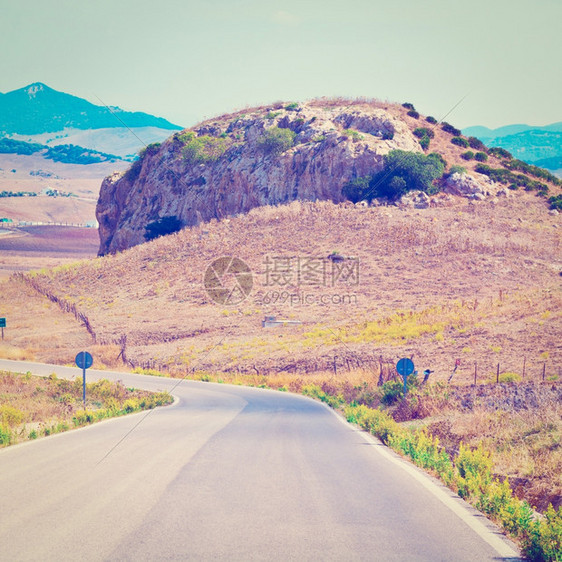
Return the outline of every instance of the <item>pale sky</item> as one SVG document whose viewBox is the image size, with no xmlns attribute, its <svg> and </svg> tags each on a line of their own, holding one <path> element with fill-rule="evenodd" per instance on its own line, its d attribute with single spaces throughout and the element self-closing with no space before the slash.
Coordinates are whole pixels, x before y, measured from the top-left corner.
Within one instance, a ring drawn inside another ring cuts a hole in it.
<svg viewBox="0 0 562 562">
<path fill-rule="evenodd" d="M 370 97 L 392 101 L 413 103 L 420 112 L 442 118 L 460 99 L 465 98 L 446 120 L 458 127 L 484 125 L 492 128 L 513 123 L 541 125 L 562 121 L 562 0 L 149 0 L 0 0 L 0 92 L 7 92 L 37 81 L 100 105 L 100 101 L 132 111 L 146 111 L 187 127 L 222 113 L 279 100 L 298 101 L 325 96 Z"/>
</svg>

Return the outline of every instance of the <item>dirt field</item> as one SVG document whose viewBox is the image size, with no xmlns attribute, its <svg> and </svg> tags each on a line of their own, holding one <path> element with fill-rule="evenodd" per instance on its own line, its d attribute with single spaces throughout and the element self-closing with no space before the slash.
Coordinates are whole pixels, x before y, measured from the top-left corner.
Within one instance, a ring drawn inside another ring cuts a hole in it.
<svg viewBox="0 0 562 562">
<path fill-rule="evenodd" d="M 97 229 L 53 226 L 30 226 L 13 229 L 0 229 L 0 280 L 6 279 L 14 272 L 24 272 L 54 267 L 75 262 L 79 260 L 96 257 L 99 243 Z"/>
</svg>

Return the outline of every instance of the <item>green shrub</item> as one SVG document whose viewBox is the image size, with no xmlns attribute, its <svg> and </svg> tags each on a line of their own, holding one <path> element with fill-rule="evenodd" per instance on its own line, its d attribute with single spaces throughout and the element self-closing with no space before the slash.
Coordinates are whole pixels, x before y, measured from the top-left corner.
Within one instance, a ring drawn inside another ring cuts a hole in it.
<svg viewBox="0 0 562 562">
<path fill-rule="evenodd" d="M 256 145 L 258 149 L 262 151 L 266 155 L 271 155 L 276 156 L 287 150 L 293 146 L 294 141 L 296 134 L 289 129 L 276 127 L 271 127 L 265 131 L 263 135 L 257 140 Z"/>
<path fill-rule="evenodd" d="M 276 118 L 281 112 L 274 112 L 270 111 L 265 115 L 265 119 L 272 120 Z"/>
<path fill-rule="evenodd" d="M 408 191 L 413 190 L 420 190 L 430 194 L 435 193 L 436 189 L 433 185 L 433 181 L 442 176 L 444 169 L 443 163 L 437 158 L 431 154 L 427 156 L 422 154 L 398 150 L 394 150 L 385 156 L 385 165 L 382 171 L 374 175 L 370 183 L 370 191 L 374 197 L 386 197 L 392 200 L 396 200 Z"/>
<path fill-rule="evenodd" d="M 550 209 L 561 210 L 562 210 L 562 196 L 560 193 L 559 195 L 553 196 L 548 199 L 548 201 L 550 204 Z"/>
<path fill-rule="evenodd" d="M 436 119 L 432 116 L 427 116 L 425 121 L 431 124 L 437 124 L 437 119 Z"/>
<path fill-rule="evenodd" d="M 502 383 L 506 383 L 521 382 L 522 379 L 520 375 L 516 373 L 512 372 L 504 372 L 506 373 L 501 373 L 499 376 L 499 382 Z"/>
<path fill-rule="evenodd" d="M 478 138 L 471 136 L 470 135 L 467 140 L 470 147 L 476 150 L 483 151 L 487 151 L 486 147 L 483 142 L 478 139 Z"/>
<path fill-rule="evenodd" d="M 479 151 L 474 155 L 474 159 L 480 162 L 484 162 L 488 160 L 488 157 L 486 153 L 484 152 Z"/>
<path fill-rule="evenodd" d="M 364 176 L 362 177 L 354 178 L 345 184 L 342 189 L 342 195 L 347 199 L 355 203 L 363 200 L 368 197 L 369 189 L 371 178 L 370 176 Z"/>
<path fill-rule="evenodd" d="M 403 382 L 396 380 L 392 380 L 384 383 L 380 389 L 381 395 L 380 399 L 382 404 L 386 406 L 389 406 L 393 404 L 399 399 L 403 397 Z"/>
<path fill-rule="evenodd" d="M 478 164 L 475 168 L 476 172 L 486 175 L 494 181 L 506 184 L 509 183 L 520 187 L 524 187 L 526 191 L 531 191 L 535 190 L 544 195 L 548 192 L 548 186 L 538 181 L 521 174 L 515 174 L 509 170 L 501 168 L 493 168 L 485 164 Z"/>
<path fill-rule="evenodd" d="M 406 102 L 402 104 L 402 108 L 403 107 L 409 110 L 415 110 L 415 108 L 413 104 L 408 102 Z"/>
<path fill-rule="evenodd" d="M 184 145 L 182 149 L 182 154 L 185 162 L 189 165 L 193 165 L 203 163 L 217 161 L 224 153 L 228 147 L 228 139 L 218 137 L 218 138 L 207 135 L 197 136 L 193 132 L 189 131 L 177 137 Z"/>
<path fill-rule="evenodd" d="M 466 160 L 471 160 L 473 159 L 475 155 L 474 152 L 469 150 L 461 154 L 461 158 L 465 159 Z"/>
<path fill-rule="evenodd" d="M 3 424 L 0 424 L 0 445 L 8 445 L 11 443 L 12 439 L 12 434 L 9 428 L 4 426 Z"/>
<path fill-rule="evenodd" d="M 502 165 L 506 168 L 510 170 L 520 171 L 533 176 L 550 181 L 556 185 L 562 185 L 562 180 L 561 180 L 546 170 L 517 159 L 514 159 L 502 162 Z"/>
<path fill-rule="evenodd" d="M 463 174 L 465 174 L 467 169 L 459 165 L 452 165 L 448 173 L 448 175 L 452 175 L 456 173 Z"/>
<path fill-rule="evenodd" d="M 357 142 L 361 140 L 363 140 L 364 137 L 357 131 L 352 129 L 347 129 L 343 130 L 342 135 L 345 137 L 350 138 L 354 141 L 352 142 Z"/>
<path fill-rule="evenodd" d="M 421 139 L 425 136 L 429 137 L 430 139 L 434 138 L 434 131 L 431 129 L 423 127 L 418 127 L 420 128 L 416 128 L 413 132 L 414 136 Z"/>
<path fill-rule="evenodd" d="M 182 229 L 185 224 L 175 216 L 165 216 L 148 224 L 145 228 L 145 232 L 144 236 L 147 241 L 176 232 Z"/>
<path fill-rule="evenodd" d="M 433 158 L 440 162 L 443 166 L 445 169 L 447 166 L 447 162 L 443 156 L 439 153 L 433 152 L 427 156 Z"/>
<path fill-rule="evenodd" d="M 510 152 L 500 147 L 492 147 L 488 149 L 488 153 L 499 158 L 510 159 L 514 158 L 513 157 Z"/>
<path fill-rule="evenodd" d="M 389 130 L 385 130 L 382 134 L 382 140 L 392 140 L 394 136 L 394 131 Z"/>
<path fill-rule="evenodd" d="M 418 119 L 420 115 L 417 111 L 413 110 L 409 110 L 407 113 L 407 115 L 416 119 Z"/>
<path fill-rule="evenodd" d="M 285 109 L 289 111 L 294 111 L 298 110 L 299 104 L 295 102 L 291 103 L 289 103 L 289 104 L 285 106 Z"/>
<path fill-rule="evenodd" d="M 0 406 L 0 424 L 7 428 L 16 426 L 20 424 L 24 421 L 25 417 L 25 413 L 18 409 L 8 404 L 4 404 Z"/>
<path fill-rule="evenodd" d="M 451 143 L 460 146 L 464 148 L 466 148 L 470 145 L 468 145 L 468 141 L 462 137 L 458 136 L 456 136 L 451 139 Z"/>
<path fill-rule="evenodd" d="M 442 130 L 455 136 L 459 136 L 461 135 L 461 131 L 453 126 L 446 122 L 443 122 L 441 125 Z"/>
<path fill-rule="evenodd" d="M 427 150 L 429 148 L 430 144 L 430 138 L 427 136 L 423 136 L 423 137 L 419 139 L 419 143 L 423 150 Z"/>
</svg>

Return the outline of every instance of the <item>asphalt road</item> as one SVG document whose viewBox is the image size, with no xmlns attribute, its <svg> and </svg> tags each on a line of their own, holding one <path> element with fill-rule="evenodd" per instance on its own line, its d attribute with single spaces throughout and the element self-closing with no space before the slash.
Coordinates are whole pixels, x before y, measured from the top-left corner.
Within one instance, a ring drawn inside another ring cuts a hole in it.
<svg viewBox="0 0 562 562">
<path fill-rule="evenodd" d="M 486 520 L 444 488 L 345 422 L 323 405 L 303 397 L 273 391 L 169 379 L 88 370 L 88 380 L 99 378 L 121 379 L 125 385 L 152 390 L 169 389 L 177 399 L 175 405 L 102 423 L 0 450 L 0 560 L 227 560 L 232 561 L 273 560 L 479 561 L 517 559 L 517 551 Z M 63 376 L 81 375 L 78 369 L 0 361 L 0 369 Z"/>
</svg>

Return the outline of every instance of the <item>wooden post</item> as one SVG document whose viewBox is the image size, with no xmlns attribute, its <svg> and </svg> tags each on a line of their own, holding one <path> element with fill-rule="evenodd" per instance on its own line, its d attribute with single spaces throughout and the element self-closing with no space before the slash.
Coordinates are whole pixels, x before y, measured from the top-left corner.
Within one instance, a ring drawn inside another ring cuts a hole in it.
<svg viewBox="0 0 562 562">
<path fill-rule="evenodd" d="M 337 374 L 337 366 L 336 362 L 337 356 L 335 355 L 334 354 L 333 365 L 334 374 Z"/>
<path fill-rule="evenodd" d="M 499 383 L 500 366 L 500 365 L 498 362 L 497 368 L 497 372 L 496 383 Z"/>
<path fill-rule="evenodd" d="M 476 387 L 477 381 L 477 362 L 475 362 L 474 379 L 474 384 Z"/>
<path fill-rule="evenodd" d="M 546 367 L 546 362 L 544 362 L 543 365 L 543 367 L 542 380 L 545 381 Z"/>
<path fill-rule="evenodd" d="M 522 378 L 524 379 L 525 378 L 526 364 L 526 357 L 524 357 L 523 366 Z"/>
</svg>

